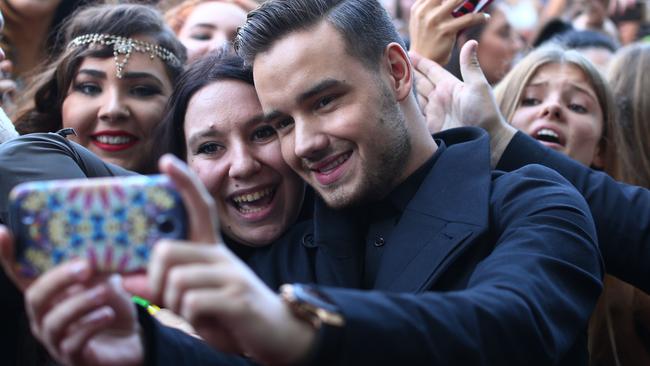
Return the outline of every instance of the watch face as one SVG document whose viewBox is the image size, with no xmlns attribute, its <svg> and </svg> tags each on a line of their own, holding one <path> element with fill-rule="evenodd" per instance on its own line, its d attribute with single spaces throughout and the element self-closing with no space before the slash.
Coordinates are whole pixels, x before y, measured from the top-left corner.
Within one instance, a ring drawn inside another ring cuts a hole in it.
<svg viewBox="0 0 650 366">
<path fill-rule="evenodd" d="M 288 305 L 294 314 L 301 319 L 310 322 L 314 328 L 318 329 L 324 324 L 340 327 L 344 325 L 344 318 L 339 312 L 335 304 L 331 303 L 325 296 L 309 286 L 299 285 L 283 285 L 280 290 L 281 296 Z"/>
</svg>

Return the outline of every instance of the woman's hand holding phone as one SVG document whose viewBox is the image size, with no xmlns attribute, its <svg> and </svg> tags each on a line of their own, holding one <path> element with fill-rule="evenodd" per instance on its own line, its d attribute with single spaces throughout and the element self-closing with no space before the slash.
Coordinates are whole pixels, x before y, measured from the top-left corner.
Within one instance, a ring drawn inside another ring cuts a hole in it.
<svg viewBox="0 0 650 366">
<path fill-rule="evenodd" d="M 461 30 L 485 23 L 489 18 L 488 14 L 477 12 L 481 9 L 475 6 L 473 12 L 461 16 L 456 10 L 461 8 L 469 0 L 417 0 L 412 7 L 409 28 L 411 44 L 410 50 L 438 63 L 443 66 L 448 62 L 458 34 Z"/>
</svg>

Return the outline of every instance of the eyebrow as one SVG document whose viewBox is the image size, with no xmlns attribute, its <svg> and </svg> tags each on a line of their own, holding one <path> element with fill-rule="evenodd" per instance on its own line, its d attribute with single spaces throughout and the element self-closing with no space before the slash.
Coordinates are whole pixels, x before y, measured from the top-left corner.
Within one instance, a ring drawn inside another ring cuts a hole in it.
<svg viewBox="0 0 650 366">
<path fill-rule="evenodd" d="M 217 27 L 215 25 L 207 23 L 198 23 L 193 25 L 192 24 L 192 28 L 200 27 L 207 28 L 216 29 Z"/>
<path fill-rule="evenodd" d="M 598 99 L 594 92 L 592 90 L 570 83 L 572 84 L 569 84 L 570 88 L 587 95 L 597 101 Z M 545 86 L 549 83 L 547 82 L 541 82 L 537 83 L 533 83 L 525 87 L 540 87 Z"/>
<path fill-rule="evenodd" d="M 131 79 L 149 79 L 157 82 L 160 86 L 164 85 L 162 81 L 156 76 L 150 73 L 144 72 L 125 72 L 122 78 L 127 80 Z M 106 73 L 103 71 L 91 69 L 80 69 L 77 74 L 85 74 L 97 78 L 106 79 Z"/>
<path fill-rule="evenodd" d="M 193 146 L 200 140 L 207 137 L 220 137 L 224 135 L 221 131 L 210 128 L 205 128 L 194 134 L 189 137 L 188 142 L 188 146 Z M 251 125 L 257 124 L 261 122 L 266 120 L 265 115 L 258 115 L 251 118 L 244 122 L 244 126 L 247 128 Z"/>
<path fill-rule="evenodd" d="M 306 101 L 313 98 L 315 96 L 320 94 L 329 89 L 336 87 L 340 85 L 345 85 L 345 83 L 339 80 L 331 78 L 328 78 L 321 81 L 306 91 L 297 96 L 295 100 L 298 105 L 302 104 Z M 285 115 L 286 114 L 282 112 L 277 110 L 272 110 L 266 114 L 264 118 L 267 120 L 273 120 Z"/>
</svg>

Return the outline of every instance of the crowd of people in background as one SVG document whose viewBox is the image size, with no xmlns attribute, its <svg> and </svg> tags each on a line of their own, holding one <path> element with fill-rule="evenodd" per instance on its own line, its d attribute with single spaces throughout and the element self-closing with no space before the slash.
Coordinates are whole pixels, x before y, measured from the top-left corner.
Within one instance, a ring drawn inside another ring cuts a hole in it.
<svg viewBox="0 0 650 366">
<path fill-rule="evenodd" d="M 650 365 L 650 121 L 650 1 L 640 0 L 493 0 L 479 12 L 453 16 L 464 0 L 1 0 L 0 75 L 0 247 L 1 336 L 0 363 L 25 365 L 68 364 L 366 364 L 447 364 Z M 147 274 L 101 277 L 86 262 L 67 262 L 33 280 L 15 273 L 8 196 L 13 186 L 26 181 L 154 174 L 168 174 L 182 192 L 191 224 L 187 241 L 158 245 Z M 157 301 L 167 309 L 151 316 L 132 304 L 132 294 Z M 303 300 L 323 311 L 306 315 L 284 305 Z M 276 293 L 284 283 L 316 284 L 295 287 L 281 298 Z M 395 250 L 411 240 L 421 246 Z M 428 189 L 437 200 L 423 198 Z"/>
</svg>

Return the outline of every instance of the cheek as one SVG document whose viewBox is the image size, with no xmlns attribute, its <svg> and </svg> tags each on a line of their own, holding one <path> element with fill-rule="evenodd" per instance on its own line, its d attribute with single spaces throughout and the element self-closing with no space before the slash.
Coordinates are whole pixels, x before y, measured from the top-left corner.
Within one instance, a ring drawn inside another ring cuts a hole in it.
<svg viewBox="0 0 650 366">
<path fill-rule="evenodd" d="M 95 103 L 92 101 L 81 100 L 72 96 L 67 96 L 63 103 L 61 111 L 62 123 L 62 128 L 73 128 L 77 135 L 76 139 L 80 143 L 85 146 L 89 138 L 96 126 L 97 116 Z"/>
<path fill-rule="evenodd" d="M 583 120 L 577 122 L 573 124 L 573 131 L 572 135 L 574 140 L 574 145 L 578 147 L 582 146 L 586 147 L 590 149 L 595 148 L 602 135 L 602 123 L 598 121 L 594 118 L 586 118 Z"/>
<path fill-rule="evenodd" d="M 199 179 L 214 198 L 218 205 L 220 204 L 220 193 L 223 186 L 225 175 L 225 168 L 218 162 L 192 157 L 188 157 L 188 165 L 193 172 L 197 175 Z"/>
<path fill-rule="evenodd" d="M 524 109 L 520 108 L 515 111 L 515 112 L 510 122 L 511 125 L 520 130 L 525 131 L 531 125 L 534 120 L 534 111 L 529 108 Z"/>
</svg>

